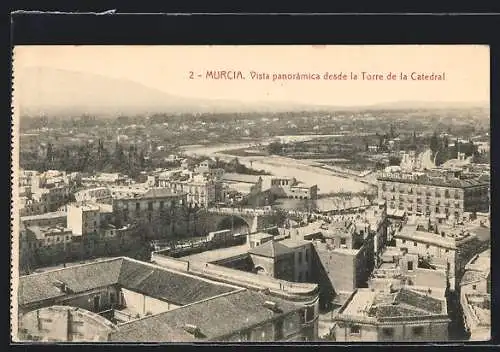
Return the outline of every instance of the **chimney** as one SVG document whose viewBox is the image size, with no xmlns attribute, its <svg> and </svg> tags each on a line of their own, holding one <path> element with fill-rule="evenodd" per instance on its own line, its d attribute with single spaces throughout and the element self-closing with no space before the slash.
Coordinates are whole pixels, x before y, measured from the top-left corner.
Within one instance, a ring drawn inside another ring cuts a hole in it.
<svg viewBox="0 0 500 352">
<path fill-rule="evenodd" d="M 267 308 L 274 312 L 280 312 L 280 310 L 276 302 L 270 301 L 265 301 L 263 305 Z"/>
<path fill-rule="evenodd" d="M 183 328 L 184 328 L 185 331 L 189 333 L 195 337 L 201 336 L 200 335 L 201 333 L 199 328 L 197 325 L 189 324 L 185 324 Z"/>
</svg>

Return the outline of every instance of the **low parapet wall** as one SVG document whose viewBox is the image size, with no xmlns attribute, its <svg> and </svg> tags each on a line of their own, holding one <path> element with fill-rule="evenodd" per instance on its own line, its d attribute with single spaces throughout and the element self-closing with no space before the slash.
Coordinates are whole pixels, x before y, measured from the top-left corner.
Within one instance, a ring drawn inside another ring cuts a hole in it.
<svg viewBox="0 0 500 352">
<path fill-rule="evenodd" d="M 185 260 L 177 259 L 156 253 L 152 253 L 151 260 L 154 263 L 158 265 L 177 270 L 185 271 L 188 272 L 189 270 L 189 262 Z"/>
<path fill-rule="evenodd" d="M 152 253 L 152 262 L 170 269 L 179 270 L 195 274 L 218 281 L 241 286 L 251 289 L 258 290 L 267 290 L 271 293 L 289 300 L 300 301 L 309 301 L 313 302 L 317 300 L 319 291 L 318 285 L 310 283 L 299 283 L 286 281 L 229 268 L 214 264 L 197 262 L 172 258 L 158 253 Z"/>
</svg>

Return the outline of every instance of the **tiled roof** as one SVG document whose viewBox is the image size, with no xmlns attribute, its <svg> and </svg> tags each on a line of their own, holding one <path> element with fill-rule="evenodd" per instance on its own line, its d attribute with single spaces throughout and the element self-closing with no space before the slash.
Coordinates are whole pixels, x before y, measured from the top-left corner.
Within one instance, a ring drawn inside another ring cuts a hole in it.
<svg viewBox="0 0 500 352">
<path fill-rule="evenodd" d="M 443 302 L 436 298 L 423 294 L 402 288 L 397 294 L 395 300 L 399 303 L 404 303 L 409 305 L 415 307 L 422 309 L 430 313 L 435 314 L 439 314 L 443 312 Z"/>
<path fill-rule="evenodd" d="M 20 305 L 24 305 L 53 298 L 66 296 L 56 285 L 58 281 L 64 283 L 72 292 L 77 293 L 111 285 L 117 283 L 122 263 L 122 258 L 118 258 L 108 261 L 104 261 L 82 265 L 36 274 L 21 276 L 19 280 L 18 301 Z"/>
<path fill-rule="evenodd" d="M 127 258 L 115 258 L 94 263 L 79 265 L 32 275 L 21 276 L 19 282 L 19 304 L 23 305 L 68 295 L 60 290 L 56 285 L 63 283 L 74 293 L 86 292 L 93 289 L 117 284 L 128 289 L 140 292 L 151 297 L 165 300 L 175 304 L 184 305 L 235 290 L 232 286 L 217 283 L 192 276 L 167 270 L 147 263 L 143 263 Z"/>
<path fill-rule="evenodd" d="M 274 297 L 272 298 L 262 293 L 247 290 L 243 290 L 218 297 L 202 302 L 179 308 L 119 326 L 120 330 L 111 334 L 111 341 L 126 342 L 130 341 L 137 342 L 186 342 L 200 340 L 216 340 L 220 338 L 265 322 L 300 309 L 300 306 Z M 197 338 L 183 329 L 186 324 L 195 325 L 199 330 L 200 334 Z M 264 306 L 265 301 L 274 301 L 279 309 L 275 312 Z"/>
<path fill-rule="evenodd" d="M 420 316 L 429 315 L 429 313 L 423 310 L 417 309 L 411 306 L 410 307 L 406 307 L 399 305 L 381 305 L 383 306 L 372 307 L 374 313 L 370 312 L 371 314 L 375 313 L 376 317 L 379 318 L 405 317 L 406 316 Z"/>
<path fill-rule="evenodd" d="M 232 287 L 213 283 L 202 279 L 182 274 L 160 269 L 153 266 L 145 265 L 138 262 L 124 261 L 122 267 L 118 282 L 121 286 L 135 291 L 143 293 L 149 296 L 165 300 L 178 305 L 184 305 L 225 293 L 235 290 Z"/>
<path fill-rule="evenodd" d="M 248 251 L 248 253 L 261 256 L 273 258 L 286 254 L 291 253 L 291 249 L 284 245 L 279 242 L 271 240 Z"/>
</svg>

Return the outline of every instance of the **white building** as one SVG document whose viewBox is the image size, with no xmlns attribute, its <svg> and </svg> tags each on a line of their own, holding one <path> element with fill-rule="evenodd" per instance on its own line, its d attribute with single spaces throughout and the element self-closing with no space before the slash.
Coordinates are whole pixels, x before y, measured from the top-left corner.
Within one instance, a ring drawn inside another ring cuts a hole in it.
<svg viewBox="0 0 500 352">
<path fill-rule="evenodd" d="M 112 199 L 111 193 L 109 189 L 105 187 L 97 187 L 95 188 L 85 189 L 75 193 L 75 198 L 77 202 L 82 202 L 103 203 L 110 203 Z"/>
<path fill-rule="evenodd" d="M 73 234 L 77 236 L 81 236 L 85 234 L 97 234 L 100 227 L 100 208 L 98 205 L 89 203 L 76 203 L 68 205 L 67 210 L 67 227 L 72 230 Z"/>
</svg>

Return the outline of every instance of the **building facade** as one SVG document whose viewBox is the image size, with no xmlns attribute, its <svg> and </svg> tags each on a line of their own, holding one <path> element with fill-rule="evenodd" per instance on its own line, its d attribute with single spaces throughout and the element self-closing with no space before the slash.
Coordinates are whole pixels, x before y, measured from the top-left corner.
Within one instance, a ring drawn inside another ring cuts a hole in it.
<svg viewBox="0 0 500 352">
<path fill-rule="evenodd" d="M 335 340 L 339 342 L 440 342 L 448 340 L 448 326 L 450 322 L 447 312 L 446 300 L 442 297 L 435 297 L 423 292 L 403 288 L 394 292 L 374 291 L 370 289 L 357 289 L 340 309 L 335 318 L 334 332 Z"/>
<path fill-rule="evenodd" d="M 489 181 L 480 177 L 468 178 L 461 178 L 454 175 L 440 173 L 435 176 L 429 173 L 411 173 L 393 172 L 391 173 L 383 173 L 377 178 L 378 184 L 378 197 L 386 201 L 389 209 L 396 209 L 405 210 L 408 215 L 443 216 L 448 217 L 452 216 L 456 219 L 462 219 L 465 213 L 489 211 L 489 191 L 490 185 Z"/>
</svg>

